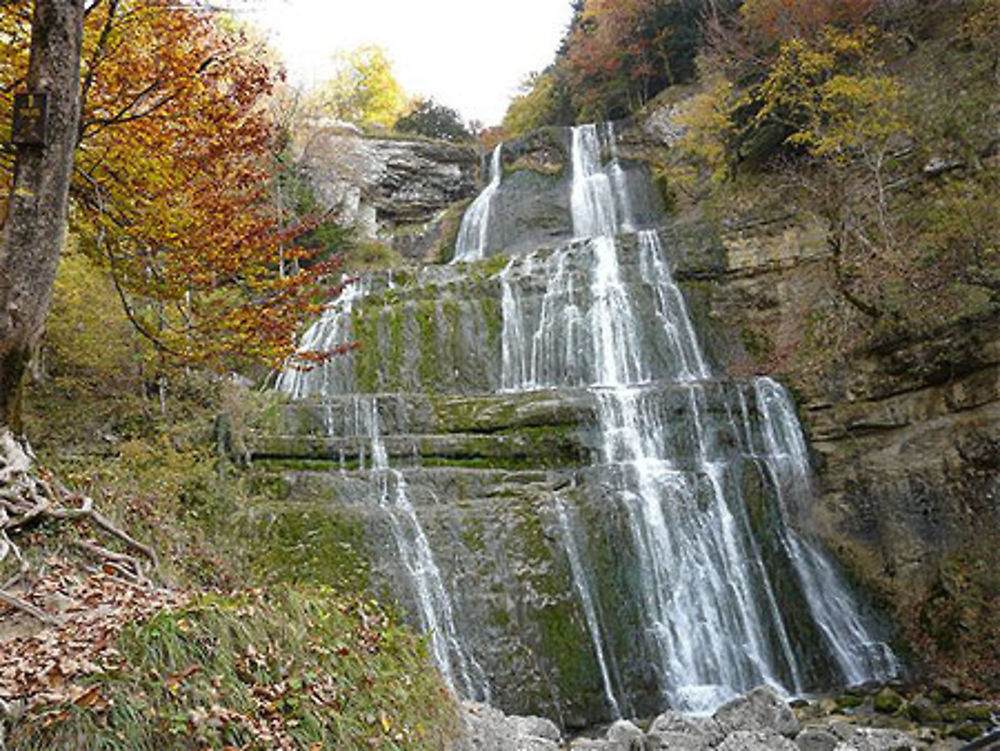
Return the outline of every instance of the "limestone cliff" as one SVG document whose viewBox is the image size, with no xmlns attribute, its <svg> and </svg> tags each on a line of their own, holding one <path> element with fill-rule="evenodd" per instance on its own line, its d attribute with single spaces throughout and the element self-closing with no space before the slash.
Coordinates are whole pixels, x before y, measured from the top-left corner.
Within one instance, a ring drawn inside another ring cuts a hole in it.
<svg viewBox="0 0 1000 751">
<path fill-rule="evenodd" d="M 330 212 L 340 223 L 357 227 L 363 237 L 390 241 L 404 256 L 414 260 L 423 260 L 423 255 L 435 240 L 442 215 L 448 207 L 475 194 L 480 159 L 473 147 L 423 139 L 365 136 L 347 127 L 330 125 L 317 128 L 301 147 L 300 165 L 318 201 L 320 212 Z"/>
</svg>

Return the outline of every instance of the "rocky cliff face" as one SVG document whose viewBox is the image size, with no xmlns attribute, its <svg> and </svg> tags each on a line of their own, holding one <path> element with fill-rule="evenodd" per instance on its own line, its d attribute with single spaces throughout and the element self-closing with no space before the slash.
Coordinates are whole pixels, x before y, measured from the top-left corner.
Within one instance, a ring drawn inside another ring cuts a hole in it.
<svg viewBox="0 0 1000 751">
<path fill-rule="evenodd" d="M 717 238 L 713 255 L 683 254 L 678 273 L 714 339 L 716 355 L 733 370 L 780 367 L 778 377 L 794 391 L 811 449 L 819 497 L 807 522 L 852 569 L 862 585 L 876 592 L 916 633 L 958 651 L 964 642 L 987 654 L 994 632 L 989 624 L 996 558 L 988 543 L 1000 530 L 1000 318 L 983 318 L 877 342 L 846 359 L 827 357 L 809 339 L 811 327 L 838 315 L 832 303 L 836 283 L 822 225 L 782 216 L 728 227 L 708 224 L 703 229 Z M 996 662 L 975 657 L 975 677 L 996 686 L 1000 675 Z M 803 358 L 798 349 L 807 345 L 811 354 Z"/>
<path fill-rule="evenodd" d="M 301 164 L 323 211 L 332 212 L 342 223 L 356 225 L 364 237 L 390 239 L 406 258 L 419 261 L 433 241 L 443 212 L 457 202 L 471 197 L 476 192 L 480 157 L 472 146 L 417 139 L 367 137 L 343 128 L 325 127 L 314 132 L 302 149 Z"/>
<path fill-rule="evenodd" d="M 775 448 L 774 403 L 781 395 L 707 365 L 731 360 L 742 346 L 739 334 L 713 321 L 714 279 L 728 263 L 727 247 L 707 223 L 664 222 L 641 155 L 643 137 L 577 131 L 548 131 L 507 147 L 489 233 L 509 254 L 487 246 L 486 260 L 384 274 L 364 281 L 325 317 L 336 336 L 358 339 L 361 350 L 309 373 L 288 373 L 281 384 L 299 399 L 259 417 L 245 433 L 242 452 L 261 471 L 280 474 L 273 505 L 247 511 L 248 530 L 293 548 L 292 562 L 335 560 L 359 561 L 364 580 L 384 596 L 401 602 L 463 694 L 515 711 L 542 714 L 574 728 L 625 714 L 646 716 L 662 708 L 667 695 L 674 706 L 714 708 L 736 689 L 768 679 L 803 691 L 832 686 L 858 668 L 865 678 L 885 659 L 876 629 L 850 648 L 858 654 L 835 659 L 837 641 L 824 638 L 810 594 L 815 587 L 797 568 L 810 554 L 788 534 L 792 510 L 785 500 L 791 447 Z M 581 183 L 591 169 L 598 188 L 614 185 L 618 199 L 606 201 L 603 217 L 619 232 L 579 237 Z M 703 348 L 695 339 L 682 297 L 693 307 Z M 669 265 L 688 287 L 683 297 L 672 282 Z M 334 581 L 346 568 L 335 562 L 325 576 Z M 581 166 L 584 137 L 593 166 Z"/>
<path fill-rule="evenodd" d="M 573 240 L 569 131 L 554 129 L 505 146 L 484 262 L 408 269 L 372 279 L 340 316 L 363 348 L 318 372 L 312 398 L 277 407 L 251 421 L 240 449 L 274 490 L 274 504 L 246 510 L 247 533 L 269 541 L 267 563 L 291 576 L 360 580 L 402 605 L 425 630 L 421 600 L 435 597 L 408 584 L 420 558 L 401 549 L 400 515 L 386 512 L 403 494 L 429 547 L 453 623 L 437 629 L 462 635 L 464 681 L 476 696 L 511 711 L 542 714 L 573 728 L 625 714 L 653 714 L 663 703 L 658 663 L 633 604 L 641 598 L 640 549 L 631 526 L 632 506 L 617 501 L 601 456 L 600 402 L 586 378 L 519 392 L 506 379 L 511 304 L 528 330 L 541 332 L 551 304 L 552 274 L 568 289 L 587 290 L 586 245 Z M 1000 338 L 994 320 L 883 343 L 842 362 L 792 358 L 815 320 L 830 313 L 834 283 L 823 224 L 780 215 L 720 221 L 695 214 L 663 221 L 657 193 L 633 190 L 632 230 L 655 223 L 713 372 L 741 375 L 775 366 L 796 394 L 818 476 L 816 499 L 796 509 L 796 523 L 820 537 L 848 567 L 863 590 L 873 592 L 897 615 L 925 607 L 942 587 L 963 585 L 946 569 L 955 554 L 999 527 Z M 754 390 L 725 379 L 697 386 L 714 458 L 727 462 L 724 479 L 775 583 L 771 595 L 786 617 L 787 636 L 770 633 L 771 646 L 821 643 L 780 541 L 776 478 L 761 459 L 762 417 Z M 373 195 L 393 196 L 385 221 L 425 218 L 465 180 L 460 167 L 428 170 L 416 200 L 389 173 L 400 144 L 366 144 L 363 158 Z M 714 493 L 697 467 L 701 427 L 690 427 L 692 387 L 660 381 L 643 395 L 641 409 L 663 423 L 672 456 L 703 481 L 690 500 L 702 509 Z M 620 273 L 637 317 L 655 326 L 662 315 L 636 233 L 617 238 Z M 645 156 L 656 147 L 639 128 L 625 128 L 615 142 L 625 182 L 650 183 Z M 823 656 L 801 654 L 803 680 L 813 687 L 836 682 Z M 671 355 L 652 336 L 642 346 L 654 379 L 669 375 Z M 560 357 L 560 373 L 587 356 L 586 337 Z M 588 605 L 580 598 L 580 577 L 590 580 L 596 601 Z M 585 291 L 575 298 L 584 309 L 593 303 Z M 511 275 L 516 273 L 519 299 L 512 301 Z M 604 649 L 595 649 L 595 620 Z"/>
</svg>

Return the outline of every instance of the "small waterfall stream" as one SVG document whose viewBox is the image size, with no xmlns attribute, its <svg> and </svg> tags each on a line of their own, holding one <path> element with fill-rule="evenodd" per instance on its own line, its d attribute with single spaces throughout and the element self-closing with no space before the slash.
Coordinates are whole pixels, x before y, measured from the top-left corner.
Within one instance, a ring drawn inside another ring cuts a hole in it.
<svg viewBox="0 0 1000 751">
<path fill-rule="evenodd" d="M 501 315 L 495 388 L 508 395 L 582 389 L 594 407 L 597 454 L 593 468 L 608 514 L 624 520 L 634 563 L 631 609 L 640 631 L 623 639 L 608 630 L 611 611 L 588 556 L 588 530 L 567 497 L 554 493 L 549 502 L 585 629 L 609 714 L 615 718 L 630 710 L 630 691 L 619 668 L 634 660 L 633 648 L 648 664 L 662 705 L 689 712 L 710 712 L 731 697 L 764 682 L 794 695 L 816 689 L 818 671 L 846 684 L 889 679 L 900 669 L 890 649 L 880 640 L 834 566 L 814 543 L 794 530 L 812 492 L 806 445 L 788 393 L 770 378 L 740 383 L 712 374 L 659 234 L 633 217 L 628 176 L 619 159 L 614 126 L 583 125 L 571 129 L 569 195 L 574 240 L 557 248 L 512 257 L 492 279 Z M 453 603 L 408 492 L 404 471 L 390 467 L 379 423 L 378 398 L 354 396 L 359 410 L 353 426 L 370 450 L 372 494 L 386 516 L 430 652 L 448 684 L 463 697 L 489 698 L 490 683 L 457 624 Z M 460 229 L 455 261 L 474 261 L 483 258 L 494 196 L 500 188 L 502 145 L 492 151 L 489 184 L 467 210 Z M 353 394 L 356 380 L 349 362 L 331 362 L 311 372 L 285 371 L 277 387 L 297 399 Z M 350 285 L 303 338 L 302 348 L 320 349 L 349 339 L 351 313 L 370 285 Z M 748 477 L 760 482 L 775 509 L 751 510 L 745 490 Z M 806 614 L 787 611 L 790 596 Z M 329 419 L 329 436 L 345 429 Z"/>
<path fill-rule="evenodd" d="M 487 240 L 488 224 L 493 197 L 500 185 L 502 177 L 501 161 L 502 153 L 502 143 L 495 147 L 490 160 L 490 180 L 486 187 L 476 198 L 466 211 L 462 219 L 457 239 L 453 262 L 469 262 L 482 259 Z"/>
<path fill-rule="evenodd" d="M 379 505 L 384 509 L 389 520 L 398 554 L 414 591 L 422 632 L 427 635 L 431 655 L 450 689 L 462 696 L 488 701 L 490 692 L 483 670 L 466 651 L 456 628 L 451 599 L 444 585 L 430 545 L 414 509 L 407 495 L 407 486 L 403 473 L 390 467 L 379 424 L 377 398 L 358 397 L 359 424 L 368 432 L 371 450 L 371 479 Z"/>
</svg>

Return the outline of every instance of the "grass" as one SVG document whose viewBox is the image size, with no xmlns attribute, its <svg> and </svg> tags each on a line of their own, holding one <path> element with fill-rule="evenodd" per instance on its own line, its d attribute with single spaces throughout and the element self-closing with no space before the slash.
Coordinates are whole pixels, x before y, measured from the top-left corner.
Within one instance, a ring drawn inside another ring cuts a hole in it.
<svg viewBox="0 0 1000 751">
<path fill-rule="evenodd" d="M 11 738 L 14 749 L 109 749 L 238 748 L 435 749 L 443 748 L 458 729 L 455 705 L 436 672 L 427 669 L 424 645 L 375 603 L 328 589 L 282 588 L 251 590 L 231 596 L 208 594 L 178 612 L 163 613 L 124 632 L 117 646 L 122 658 L 104 673 L 93 677 L 86 707 L 64 705 L 52 707 L 34 722 L 20 727 Z"/>
</svg>

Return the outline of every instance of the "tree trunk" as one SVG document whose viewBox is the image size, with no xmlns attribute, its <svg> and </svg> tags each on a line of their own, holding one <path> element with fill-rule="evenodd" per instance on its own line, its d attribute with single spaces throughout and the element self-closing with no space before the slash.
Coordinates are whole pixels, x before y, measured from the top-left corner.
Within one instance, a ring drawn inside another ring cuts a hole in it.
<svg viewBox="0 0 1000 751">
<path fill-rule="evenodd" d="M 48 124 L 46 145 L 18 145 L 13 185 L 7 216 L 0 235 L 0 426 L 6 425 L 18 434 L 21 430 L 20 408 L 22 383 L 32 349 L 41 335 L 51 296 L 55 273 L 66 230 L 67 199 L 78 129 L 80 100 L 80 60 L 85 0 L 35 0 L 27 88 L 32 92 L 48 93 Z"/>
</svg>

